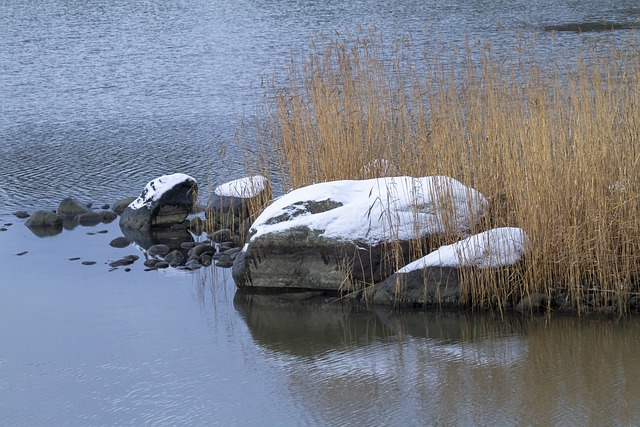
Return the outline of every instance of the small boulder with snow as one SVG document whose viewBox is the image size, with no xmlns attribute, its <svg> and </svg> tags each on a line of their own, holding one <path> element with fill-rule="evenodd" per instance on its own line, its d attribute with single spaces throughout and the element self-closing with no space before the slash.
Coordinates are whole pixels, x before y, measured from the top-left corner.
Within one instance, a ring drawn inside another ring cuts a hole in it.
<svg viewBox="0 0 640 427">
<path fill-rule="evenodd" d="M 234 262 L 233 277 L 239 288 L 289 288 L 340 291 L 351 291 L 356 282 L 380 282 L 396 271 L 387 256 L 388 245 L 395 244 L 407 249 L 412 239 L 426 240 L 444 234 L 467 235 L 475 223 L 487 212 L 487 199 L 480 193 L 451 178 L 442 176 L 415 178 L 403 176 L 362 180 L 350 180 L 321 183 L 298 189 L 279 198 L 266 208 L 251 226 L 250 239 Z M 350 278 L 350 283 L 345 283 L 345 277 Z"/>
<path fill-rule="evenodd" d="M 480 233 L 441 248 L 407 265 L 368 292 L 368 302 L 378 305 L 411 306 L 426 306 L 430 305 L 457 306 L 461 298 L 466 297 L 471 290 L 463 288 L 460 283 L 460 270 L 464 268 L 493 269 L 507 268 L 518 263 L 523 259 L 528 239 L 527 235 L 522 229 L 513 227 L 502 227 Z"/>
<path fill-rule="evenodd" d="M 205 213 L 207 218 L 213 225 L 215 229 L 232 229 L 235 231 L 239 231 L 243 223 L 251 216 L 252 210 L 256 210 L 264 205 L 271 198 L 271 190 L 268 180 L 263 176 L 257 175 L 234 180 L 219 186 L 215 188 L 209 200 Z"/>
<path fill-rule="evenodd" d="M 195 179 L 188 175 L 180 173 L 169 175 L 164 175 L 149 182 L 145 187 L 140 196 L 128 205 L 122 213 L 120 220 L 121 228 L 140 230 L 159 227 L 170 227 L 183 222 L 191 211 L 197 196 L 197 183 Z"/>
</svg>

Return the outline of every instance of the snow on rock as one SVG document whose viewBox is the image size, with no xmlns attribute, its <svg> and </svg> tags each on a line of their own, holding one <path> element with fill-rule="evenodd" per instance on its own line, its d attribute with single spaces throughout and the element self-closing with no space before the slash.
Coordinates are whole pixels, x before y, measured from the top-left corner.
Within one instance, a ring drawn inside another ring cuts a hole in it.
<svg viewBox="0 0 640 427">
<path fill-rule="evenodd" d="M 486 213 L 488 201 L 481 193 L 450 177 L 438 176 L 417 178 L 402 176 L 361 180 L 348 180 L 320 183 L 294 190 L 278 199 L 265 209 L 252 225 L 252 240 L 266 234 L 282 232 L 295 227 L 304 227 L 321 232 L 320 236 L 345 241 L 374 244 L 385 241 L 404 240 L 435 233 L 451 232 L 463 236 L 468 233 L 472 225 Z M 326 209 L 309 209 L 314 203 L 323 205 Z"/>
<path fill-rule="evenodd" d="M 486 231 L 472 236 L 450 245 L 444 246 L 422 258 L 411 263 L 400 269 L 397 273 L 405 273 L 429 267 L 452 267 L 473 266 L 481 268 L 496 268 L 516 263 L 522 259 L 528 239 L 523 229 L 512 227 L 503 227 Z"/>
<path fill-rule="evenodd" d="M 132 202 L 129 206 L 130 209 L 136 210 L 144 207 L 149 208 L 153 203 L 161 198 L 167 191 L 184 182 L 189 182 L 196 183 L 196 180 L 191 176 L 181 173 L 176 173 L 174 174 L 161 176 L 149 182 L 142 191 L 141 195 Z"/>
<path fill-rule="evenodd" d="M 221 197 L 253 198 L 262 192 L 267 187 L 267 179 L 263 176 L 258 175 L 256 176 L 241 178 L 224 184 L 219 186 L 214 189 L 214 194 Z"/>
</svg>

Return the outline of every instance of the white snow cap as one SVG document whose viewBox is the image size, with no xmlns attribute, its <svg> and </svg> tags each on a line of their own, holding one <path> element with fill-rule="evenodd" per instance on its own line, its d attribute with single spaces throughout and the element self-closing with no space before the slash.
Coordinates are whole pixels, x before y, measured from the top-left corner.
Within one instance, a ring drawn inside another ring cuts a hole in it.
<svg viewBox="0 0 640 427">
<path fill-rule="evenodd" d="M 138 209 L 142 207 L 149 207 L 153 202 L 159 199 L 163 194 L 171 189 L 175 186 L 184 182 L 190 181 L 196 183 L 196 180 L 192 177 L 188 175 L 180 173 L 176 173 L 174 174 L 162 176 L 151 181 L 146 185 L 140 196 L 128 206 L 132 209 Z"/>
<path fill-rule="evenodd" d="M 256 196 L 265 189 L 268 181 L 264 176 L 259 175 L 255 176 L 242 178 L 229 182 L 219 186 L 214 189 L 214 194 L 221 197 L 251 198 Z"/>
<path fill-rule="evenodd" d="M 403 176 L 361 180 L 346 180 L 321 183 L 297 189 L 281 197 L 265 209 L 252 225 L 253 239 L 267 233 L 281 232 L 294 227 L 304 226 L 321 232 L 321 236 L 353 242 L 374 243 L 399 239 L 404 240 L 420 236 L 447 231 L 457 232 L 463 235 L 470 230 L 472 222 L 479 220 L 486 211 L 488 204 L 487 199 L 480 193 L 449 177 L 440 176 L 417 178 Z M 327 211 L 313 214 L 304 210 L 304 201 L 322 202 L 332 200 L 338 206 Z M 278 223 L 272 219 L 290 217 Z M 296 210 L 296 215 L 290 215 Z"/>
<path fill-rule="evenodd" d="M 522 259 L 528 239 L 523 229 L 512 227 L 503 227 L 486 231 L 472 236 L 450 245 L 443 246 L 426 256 L 407 265 L 398 271 L 398 273 L 408 273 L 412 271 L 429 267 L 448 267 L 475 266 L 480 268 L 499 267 L 516 263 Z"/>
</svg>

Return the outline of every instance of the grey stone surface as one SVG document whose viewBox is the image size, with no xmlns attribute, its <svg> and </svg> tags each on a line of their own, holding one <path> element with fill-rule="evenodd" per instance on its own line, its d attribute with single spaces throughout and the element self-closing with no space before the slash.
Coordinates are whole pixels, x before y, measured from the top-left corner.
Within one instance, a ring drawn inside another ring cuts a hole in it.
<svg viewBox="0 0 640 427">
<path fill-rule="evenodd" d="M 35 212 L 25 221 L 25 225 L 30 228 L 39 227 L 58 227 L 62 228 L 63 220 L 60 216 L 53 212 L 49 211 L 40 210 Z"/>
</svg>

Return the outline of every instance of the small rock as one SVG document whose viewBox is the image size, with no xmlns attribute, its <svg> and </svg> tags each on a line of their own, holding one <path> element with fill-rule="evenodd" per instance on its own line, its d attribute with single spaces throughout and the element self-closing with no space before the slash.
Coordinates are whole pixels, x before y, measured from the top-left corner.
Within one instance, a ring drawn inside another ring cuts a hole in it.
<svg viewBox="0 0 640 427">
<path fill-rule="evenodd" d="M 233 260 L 227 255 L 222 255 L 218 260 L 216 263 L 216 266 L 222 268 L 229 268 L 233 266 Z"/>
<path fill-rule="evenodd" d="M 124 258 L 112 262 L 110 263 L 109 264 L 110 267 L 118 267 L 122 266 L 129 265 L 133 264 L 134 260 L 128 259 L 124 259 Z"/>
<path fill-rule="evenodd" d="M 147 250 L 147 254 L 155 256 L 156 255 L 161 255 L 161 256 L 166 254 L 169 253 L 170 249 L 167 245 L 161 244 L 151 245 Z"/>
<path fill-rule="evenodd" d="M 83 261 L 82 264 L 85 265 L 93 265 L 97 263 L 94 261 Z"/>
<path fill-rule="evenodd" d="M 108 232 L 108 230 L 101 230 L 96 233 L 103 234 L 107 234 Z"/>
<path fill-rule="evenodd" d="M 167 262 L 171 265 L 175 263 L 175 264 L 179 265 L 183 263 L 185 258 L 182 252 L 178 251 L 179 250 L 175 250 L 165 255 L 164 260 Z"/>
<path fill-rule="evenodd" d="M 74 261 L 82 259 L 79 257 L 75 257 L 67 259 L 70 261 Z"/>
<path fill-rule="evenodd" d="M 14 213 L 15 216 L 20 219 L 25 219 L 29 217 L 30 215 L 28 212 L 24 211 L 18 211 Z"/>
<path fill-rule="evenodd" d="M 126 272 L 130 272 L 131 270 L 131 268 L 125 268 L 124 271 Z"/>
<path fill-rule="evenodd" d="M 201 261 L 202 266 L 208 267 L 209 266 L 212 264 L 212 258 L 211 256 L 207 254 L 203 254 L 200 258 L 200 263 Z"/>
<path fill-rule="evenodd" d="M 101 207 L 102 210 L 108 210 L 110 209 L 110 205 L 108 204 L 103 204 Z"/>
<path fill-rule="evenodd" d="M 5 223 L 4 226 L 8 226 L 6 227 L 11 226 L 14 224 L 12 223 Z"/>
<path fill-rule="evenodd" d="M 129 246 L 131 242 L 130 240 L 124 237 L 121 236 L 114 239 L 110 242 L 110 246 L 117 248 L 123 248 Z"/>
<path fill-rule="evenodd" d="M 106 223 L 106 224 L 111 222 L 115 220 L 117 217 L 117 213 L 111 210 L 102 210 L 96 213 L 101 217 L 101 222 Z"/>
<path fill-rule="evenodd" d="M 233 237 L 233 234 L 231 230 L 227 229 L 222 229 L 213 233 L 212 238 L 213 241 L 217 243 L 227 242 L 232 241 Z"/>
<path fill-rule="evenodd" d="M 59 215 L 66 218 L 79 216 L 86 213 L 90 212 L 90 209 L 84 204 L 72 197 L 67 197 L 61 201 L 56 212 Z"/>
<path fill-rule="evenodd" d="M 196 242 L 182 242 L 180 245 L 181 248 L 186 249 L 190 249 L 194 248 L 197 244 Z"/>
<path fill-rule="evenodd" d="M 137 261 L 139 258 L 139 256 L 137 255 L 133 255 L 133 254 L 131 255 L 127 255 L 122 258 L 124 259 L 128 259 L 133 261 Z"/>
<path fill-rule="evenodd" d="M 26 220 L 25 225 L 30 228 L 45 227 L 61 227 L 63 222 L 62 218 L 53 212 L 40 210 L 35 212 Z"/>
<path fill-rule="evenodd" d="M 197 260 L 191 259 L 193 260 L 189 260 L 185 265 L 185 267 L 190 269 L 193 270 L 203 267 L 202 266 Z"/>
<path fill-rule="evenodd" d="M 28 253 L 28 251 L 24 251 L 16 254 L 18 256 L 22 256 Z"/>
<path fill-rule="evenodd" d="M 169 263 L 168 263 L 164 261 L 160 261 L 155 264 L 155 268 L 160 269 L 165 269 L 169 267 L 170 266 Z"/>
<path fill-rule="evenodd" d="M 111 206 L 111 210 L 115 212 L 117 215 L 121 215 L 129 204 L 136 200 L 136 197 L 131 197 L 129 198 L 125 198 L 117 201 Z"/>
<path fill-rule="evenodd" d="M 0 227 L 0 231 L 8 231 L 8 229 L 3 227 L 1 229 Z"/>
<path fill-rule="evenodd" d="M 144 265 L 147 267 L 151 268 L 155 268 L 156 264 L 161 261 L 160 260 L 151 258 L 153 259 L 149 259 L 145 260 Z"/>
<path fill-rule="evenodd" d="M 217 251 L 215 247 L 211 245 L 205 244 L 201 244 L 203 245 L 199 245 L 192 249 L 192 252 L 190 251 L 192 255 L 200 256 L 203 254 L 213 254 Z"/>
</svg>

